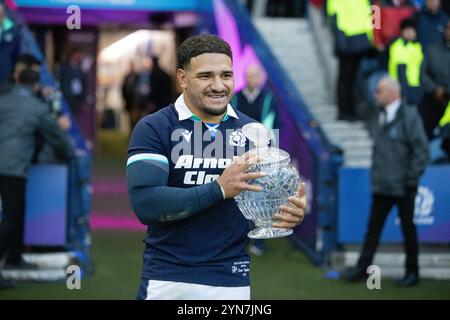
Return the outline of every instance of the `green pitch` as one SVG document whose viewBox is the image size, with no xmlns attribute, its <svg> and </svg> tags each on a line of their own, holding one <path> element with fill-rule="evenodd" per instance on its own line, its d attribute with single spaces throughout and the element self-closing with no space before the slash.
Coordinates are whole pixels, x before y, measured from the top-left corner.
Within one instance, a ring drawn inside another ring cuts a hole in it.
<svg viewBox="0 0 450 320">
<path fill-rule="evenodd" d="M 411 288 L 396 288 L 393 280 L 383 279 L 381 285 L 381 290 L 367 290 L 365 283 L 349 284 L 337 280 L 325 279 L 323 270 L 313 266 L 307 258 L 284 239 L 269 240 L 269 253 L 262 257 L 252 257 L 252 267 L 251 274 L 253 299 L 450 299 L 450 281 L 439 281 L 423 280 L 419 286 Z M 135 299 L 140 279 L 141 256 L 143 247 L 142 240 L 144 235 L 138 232 L 96 231 L 93 238 L 93 259 L 95 270 L 94 275 L 84 278 L 81 283 L 81 290 L 68 290 L 65 282 L 49 283 L 35 283 L 31 282 L 19 283 L 16 290 L 0 291 L 0 300 L 9 299 Z"/>
</svg>

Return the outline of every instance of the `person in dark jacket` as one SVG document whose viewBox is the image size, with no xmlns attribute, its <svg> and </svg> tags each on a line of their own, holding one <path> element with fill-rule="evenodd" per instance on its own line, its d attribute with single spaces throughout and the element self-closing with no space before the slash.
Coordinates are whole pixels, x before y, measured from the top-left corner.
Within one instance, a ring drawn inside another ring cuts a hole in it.
<svg viewBox="0 0 450 320">
<path fill-rule="evenodd" d="M 420 108 L 420 112 L 424 122 L 427 135 L 430 141 L 437 135 L 435 129 L 438 125 L 439 120 L 443 115 L 446 108 L 450 100 L 450 22 L 448 22 L 443 38 L 440 41 L 428 47 L 425 52 L 425 56 L 421 68 L 421 79 L 425 95 Z"/>
<path fill-rule="evenodd" d="M 29 68 L 20 72 L 18 85 L 3 86 L 3 91 L 0 95 L 0 151 L 0 195 L 2 202 L 2 219 L 0 223 L 0 260 L 6 255 L 4 268 L 25 269 L 31 267 L 22 259 L 25 209 L 25 192 L 28 169 L 35 151 L 36 135 L 40 134 L 55 150 L 56 154 L 62 159 L 72 158 L 74 154 L 70 143 L 45 104 L 35 95 L 39 88 L 39 73 Z M 14 283 L 3 278 L 0 272 L 0 288 L 14 288 Z"/>
<path fill-rule="evenodd" d="M 379 81 L 376 93 L 376 99 L 382 107 L 379 116 L 379 122 L 374 136 L 373 159 L 371 175 L 372 195 L 372 203 L 370 216 L 362 250 L 356 267 L 348 269 L 344 274 L 344 278 L 349 281 L 364 280 L 367 276 L 366 270 L 372 263 L 386 218 L 394 205 L 398 207 L 402 230 L 405 240 L 404 244 L 406 253 L 406 274 L 397 284 L 406 287 L 416 285 L 419 280 L 418 255 L 418 244 L 416 227 L 413 221 L 415 202 L 420 177 L 424 171 L 428 161 L 428 144 L 421 119 L 416 109 L 403 103 L 401 99 L 401 88 L 399 83 L 391 78 L 385 77 Z"/>
<path fill-rule="evenodd" d="M 269 129 L 280 129 L 280 117 L 273 94 L 268 88 L 263 86 L 262 81 L 262 71 L 258 65 L 251 65 L 246 68 L 245 73 L 246 83 L 245 87 L 234 95 L 230 103 L 240 111 L 263 124 Z"/>
<path fill-rule="evenodd" d="M 122 96 L 125 102 L 125 109 L 128 113 L 129 116 L 130 132 L 133 130 L 137 122 L 140 118 L 140 111 L 138 93 L 138 74 L 137 69 L 134 63 L 130 63 L 130 70 L 125 77 L 122 86 Z"/>
<path fill-rule="evenodd" d="M 5 6 L 0 3 L 0 83 L 2 82 L 9 81 L 15 64 L 19 56 L 20 52 L 20 43 L 21 43 L 19 30 L 15 24 L 11 19 L 7 17 L 6 12 Z"/>
<path fill-rule="evenodd" d="M 449 21 L 449 17 L 441 8 L 441 0 L 427 0 L 423 9 L 416 15 L 417 23 L 418 36 L 418 40 L 422 45 L 424 49 L 433 44 L 441 40 L 445 29 Z"/>
<path fill-rule="evenodd" d="M 158 57 L 154 56 L 152 59 L 152 68 L 150 76 L 150 108 L 153 113 L 157 111 L 164 106 L 168 105 L 173 102 L 172 99 L 173 92 L 172 91 L 173 86 L 172 83 L 172 79 L 170 75 L 160 67 Z"/>
<path fill-rule="evenodd" d="M 69 105 L 72 115 L 80 122 L 80 116 L 83 107 L 86 101 L 86 94 L 87 78 L 85 73 L 80 66 L 83 59 L 84 53 L 81 48 L 75 47 L 70 50 L 67 59 L 61 64 L 59 76 L 61 90 Z"/>
</svg>

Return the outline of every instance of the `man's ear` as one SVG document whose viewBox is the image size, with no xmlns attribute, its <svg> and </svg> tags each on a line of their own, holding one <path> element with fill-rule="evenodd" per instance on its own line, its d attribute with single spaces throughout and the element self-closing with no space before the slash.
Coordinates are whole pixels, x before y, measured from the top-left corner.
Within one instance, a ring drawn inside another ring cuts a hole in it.
<svg viewBox="0 0 450 320">
<path fill-rule="evenodd" d="M 180 86 L 183 90 L 187 88 L 187 78 L 186 71 L 184 70 L 179 68 L 178 70 L 177 68 L 177 78 Z"/>
</svg>

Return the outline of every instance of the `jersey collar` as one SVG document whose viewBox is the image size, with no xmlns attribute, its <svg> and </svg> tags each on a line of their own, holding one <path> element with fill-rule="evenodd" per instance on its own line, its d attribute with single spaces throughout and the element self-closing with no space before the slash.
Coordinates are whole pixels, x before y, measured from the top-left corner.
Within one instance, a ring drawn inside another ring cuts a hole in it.
<svg viewBox="0 0 450 320">
<path fill-rule="evenodd" d="M 175 103 L 175 108 L 178 114 L 178 120 L 181 121 L 188 119 L 190 119 L 194 121 L 201 121 L 201 119 L 190 111 L 185 102 L 182 93 L 177 99 Z M 238 117 L 232 106 L 228 104 L 226 113 L 222 120 L 222 122 L 227 120 L 230 116 L 231 117 L 238 119 Z"/>
</svg>

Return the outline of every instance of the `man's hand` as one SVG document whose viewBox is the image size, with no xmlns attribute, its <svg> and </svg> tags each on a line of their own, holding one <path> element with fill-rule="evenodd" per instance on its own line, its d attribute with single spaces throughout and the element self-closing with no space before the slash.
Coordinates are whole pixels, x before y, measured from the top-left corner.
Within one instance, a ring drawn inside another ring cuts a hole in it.
<svg viewBox="0 0 450 320">
<path fill-rule="evenodd" d="M 434 95 L 434 97 L 437 102 L 442 105 L 446 105 L 448 102 L 445 97 L 446 92 L 444 87 L 440 86 L 435 90 Z"/>
<path fill-rule="evenodd" d="M 70 119 L 68 115 L 62 115 L 58 117 L 57 122 L 59 126 L 62 130 L 67 131 L 71 128 L 71 123 Z"/>
<path fill-rule="evenodd" d="M 305 215 L 307 202 L 305 188 L 306 187 L 304 182 L 302 182 L 299 187 L 298 195 L 289 198 L 289 206 L 280 205 L 279 212 L 272 217 L 277 221 L 273 223 L 273 227 L 280 228 L 287 228 L 292 229 L 303 221 Z"/>
<path fill-rule="evenodd" d="M 222 174 L 218 177 L 217 181 L 223 190 L 225 194 L 225 198 L 233 198 L 242 191 L 246 190 L 258 192 L 262 191 L 262 187 L 247 184 L 246 181 L 258 178 L 263 177 L 267 174 L 264 172 L 244 173 L 251 165 L 255 164 L 261 160 L 259 158 L 255 152 L 250 151 L 244 154 L 238 158 L 228 167 L 224 170 Z"/>
</svg>

